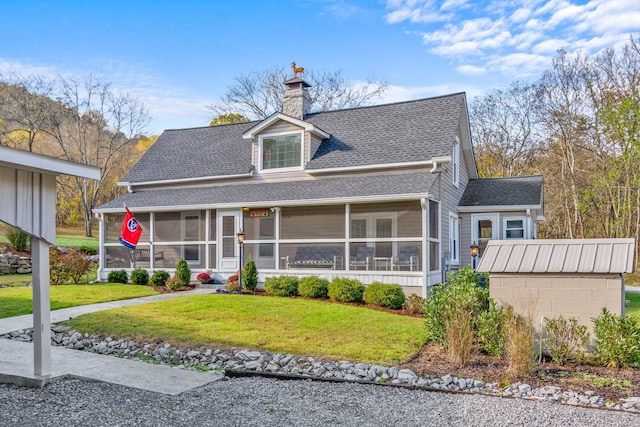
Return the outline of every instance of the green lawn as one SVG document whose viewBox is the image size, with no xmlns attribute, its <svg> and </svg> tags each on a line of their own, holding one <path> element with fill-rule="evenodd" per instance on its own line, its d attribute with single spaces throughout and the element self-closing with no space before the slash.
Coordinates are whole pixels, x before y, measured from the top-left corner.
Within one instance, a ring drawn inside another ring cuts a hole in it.
<svg viewBox="0 0 640 427">
<path fill-rule="evenodd" d="M 640 319 L 640 294 L 627 292 L 626 295 L 626 299 L 630 301 L 628 306 L 626 308 L 626 315 L 633 315 Z"/>
<path fill-rule="evenodd" d="M 164 340 L 192 345 L 224 345 L 286 353 L 323 356 L 333 358 L 393 364 L 412 358 L 426 342 L 426 331 L 423 319 L 404 316 L 358 307 L 301 299 L 255 296 L 214 294 L 192 296 L 83 315 L 65 323 L 82 332 L 135 337 L 149 341 Z"/>
<path fill-rule="evenodd" d="M 89 238 L 85 236 L 84 228 L 57 228 L 56 233 L 56 245 L 62 247 L 79 247 L 84 246 L 96 249 L 98 248 L 98 244 L 97 229 L 94 233 L 94 237 Z M 0 229 L 0 243 L 9 243 L 9 242 L 5 235 L 2 234 Z"/>
<path fill-rule="evenodd" d="M 93 285 L 60 285 L 51 287 L 51 310 L 69 307 L 145 296 L 158 294 L 152 287 L 135 285 L 111 284 L 97 284 Z M 10 287 L 8 288 L 0 288 L 0 318 L 3 318 L 32 313 L 32 287 Z"/>
</svg>

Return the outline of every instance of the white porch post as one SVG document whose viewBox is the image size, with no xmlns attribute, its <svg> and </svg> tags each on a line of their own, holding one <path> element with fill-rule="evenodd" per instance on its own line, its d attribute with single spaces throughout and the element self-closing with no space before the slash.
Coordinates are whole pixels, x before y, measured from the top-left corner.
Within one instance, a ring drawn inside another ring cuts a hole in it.
<svg viewBox="0 0 640 427">
<path fill-rule="evenodd" d="M 428 201 L 425 197 L 421 199 L 422 217 L 421 221 L 422 227 L 422 272 L 423 276 L 422 285 L 422 297 L 427 299 L 427 291 L 430 284 L 428 280 L 429 264 L 428 265 L 429 256 L 428 231 L 429 233 L 428 220 Z"/>
<path fill-rule="evenodd" d="M 33 332 L 34 354 L 34 374 L 37 376 L 50 376 L 51 372 L 51 338 L 50 301 L 49 251 L 49 244 L 44 240 L 32 237 L 33 304 Z"/>
</svg>

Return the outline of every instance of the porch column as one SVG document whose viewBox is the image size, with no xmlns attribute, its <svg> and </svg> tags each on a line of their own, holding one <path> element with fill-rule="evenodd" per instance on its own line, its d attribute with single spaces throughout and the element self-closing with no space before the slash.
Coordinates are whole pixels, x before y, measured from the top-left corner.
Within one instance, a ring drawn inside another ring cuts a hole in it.
<svg viewBox="0 0 640 427">
<path fill-rule="evenodd" d="M 350 268 L 350 204 L 346 203 L 345 206 L 345 243 L 346 241 L 345 249 L 345 253 L 344 264 L 343 268 L 348 271 Z"/>
<path fill-rule="evenodd" d="M 33 307 L 33 332 L 34 354 L 34 374 L 37 376 L 49 377 L 51 373 L 51 344 L 50 295 L 49 254 L 49 245 L 46 241 L 32 236 Z"/>
<path fill-rule="evenodd" d="M 428 279 L 429 263 L 428 265 L 430 245 L 428 243 L 428 200 L 425 198 L 421 198 L 421 206 L 422 216 L 421 220 L 422 230 L 422 259 L 421 261 L 423 278 L 422 283 L 422 297 L 427 299 L 427 292 L 429 284 Z"/>
</svg>

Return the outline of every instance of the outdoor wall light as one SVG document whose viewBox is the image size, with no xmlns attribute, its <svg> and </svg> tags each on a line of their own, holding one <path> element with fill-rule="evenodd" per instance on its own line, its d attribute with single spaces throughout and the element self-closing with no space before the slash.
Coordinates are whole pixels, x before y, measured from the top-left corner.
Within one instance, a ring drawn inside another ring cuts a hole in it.
<svg viewBox="0 0 640 427">
<path fill-rule="evenodd" d="M 473 269 L 477 268 L 476 267 L 476 257 L 478 256 L 479 250 L 479 246 L 474 241 L 470 247 L 471 255 L 473 259 Z"/>
</svg>

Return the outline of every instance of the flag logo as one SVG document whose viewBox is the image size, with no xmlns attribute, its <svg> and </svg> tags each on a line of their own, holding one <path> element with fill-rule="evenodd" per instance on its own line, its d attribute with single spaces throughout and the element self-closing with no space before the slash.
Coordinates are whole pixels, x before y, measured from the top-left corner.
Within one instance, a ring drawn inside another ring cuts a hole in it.
<svg viewBox="0 0 640 427">
<path fill-rule="evenodd" d="M 125 205 L 126 212 L 121 231 L 120 242 L 125 246 L 131 249 L 135 249 L 140 237 L 142 230 L 141 226 L 126 206 Z"/>
</svg>

